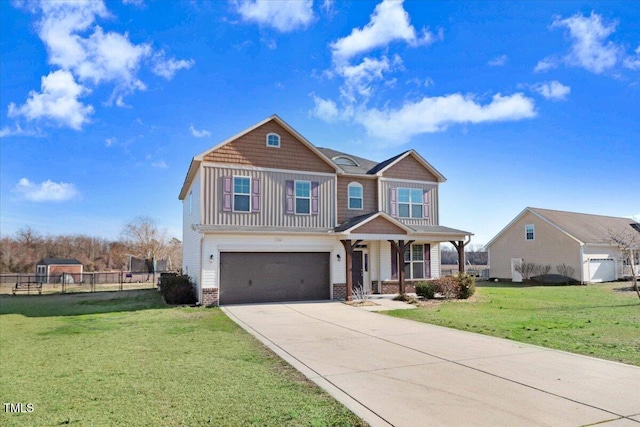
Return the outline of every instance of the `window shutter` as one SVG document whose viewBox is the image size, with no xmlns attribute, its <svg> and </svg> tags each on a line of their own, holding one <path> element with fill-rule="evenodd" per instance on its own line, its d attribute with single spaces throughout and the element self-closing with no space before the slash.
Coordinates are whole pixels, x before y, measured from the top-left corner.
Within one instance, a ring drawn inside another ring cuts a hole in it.
<svg viewBox="0 0 640 427">
<path fill-rule="evenodd" d="M 316 215 L 319 213 L 319 183 L 317 182 L 311 182 L 311 214 Z"/>
<path fill-rule="evenodd" d="M 397 207 L 397 188 L 390 188 L 390 196 L 389 194 L 390 202 L 390 215 L 394 218 L 398 216 Z"/>
<path fill-rule="evenodd" d="M 260 212 L 260 178 L 252 178 L 251 201 L 251 208 L 252 212 Z"/>
<path fill-rule="evenodd" d="M 295 199 L 294 194 L 294 181 L 288 180 L 286 182 L 286 208 L 285 210 L 286 214 L 294 214 L 294 203 Z"/>
<path fill-rule="evenodd" d="M 223 176 L 223 211 L 228 212 L 232 211 L 232 177 L 228 176 Z"/>
<path fill-rule="evenodd" d="M 391 279 L 398 279 L 398 253 L 394 245 L 391 245 Z"/>
<path fill-rule="evenodd" d="M 427 278 L 431 278 L 430 248 L 430 244 L 424 244 L 424 277 Z"/>
<path fill-rule="evenodd" d="M 430 218 L 430 207 L 429 198 L 428 196 L 429 192 L 427 189 L 423 194 L 423 218 L 429 220 Z"/>
</svg>

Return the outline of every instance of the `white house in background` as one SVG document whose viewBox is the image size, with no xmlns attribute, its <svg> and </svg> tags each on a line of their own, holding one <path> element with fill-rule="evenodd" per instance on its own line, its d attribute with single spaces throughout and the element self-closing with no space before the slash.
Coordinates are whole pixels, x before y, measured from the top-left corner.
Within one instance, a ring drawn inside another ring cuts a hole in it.
<svg viewBox="0 0 640 427">
<path fill-rule="evenodd" d="M 440 242 L 453 242 L 462 249 L 472 233 L 440 226 L 439 187 L 446 179 L 413 149 L 380 163 L 333 150 L 316 147 L 277 116 L 273 115 L 193 158 L 179 196 L 183 203 L 183 272 L 191 276 L 196 283 L 199 301 L 205 305 L 256 302 L 350 298 L 353 288 L 357 286 L 373 292 L 396 293 L 404 286 L 407 292 L 413 292 L 412 282 L 440 277 Z"/>
<path fill-rule="evenodd" d="M 632 236 L 640 230 L 639 226 L 634 220 L 627 218 L 603 216 L 527 207 L 486 245 L 489 253 L 490 277 L 522 281 L 521 277 L 515 270 L 516 265 L 526 262 L 552 266 L 552 273 L 556 272 L 556 265 L 565 264 L 575 269 L 575 279 L 582 283 L 614 281 L 630 273 L 619 244 L 612 238 L 616 236 Z M 632 258 L 636 266 L 640 264 L 640 248 L 636 248 Z M 636 242 L 640 243 L 640 238 L 636 238 Z"/>
</svg>

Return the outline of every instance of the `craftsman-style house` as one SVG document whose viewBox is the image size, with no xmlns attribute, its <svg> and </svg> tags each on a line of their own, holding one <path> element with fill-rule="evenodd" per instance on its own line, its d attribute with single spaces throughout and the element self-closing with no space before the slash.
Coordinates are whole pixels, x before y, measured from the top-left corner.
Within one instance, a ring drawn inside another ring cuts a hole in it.
<svg viewBox="0 0 640 427">
<path fill-rule="evenodd" d="M 413 292 L 413 282 L 440 277 L 440 242 L 453 242 L 460 251 L 460 265 L 464 265 L 464 245 L 471 233 L 442 226 L 439 222 L 438 191 L 445 178 L 413 149 L 380 163 L 332 150 L 316 147 L 277 116 L 273 115 L 193 158 L 179 196 L 183 203 L 183 272 L 195 280 L 199 300 L 203 305 L 331 299 L 350 299 L 354 288 L 376 293 Z"/>
</svg>

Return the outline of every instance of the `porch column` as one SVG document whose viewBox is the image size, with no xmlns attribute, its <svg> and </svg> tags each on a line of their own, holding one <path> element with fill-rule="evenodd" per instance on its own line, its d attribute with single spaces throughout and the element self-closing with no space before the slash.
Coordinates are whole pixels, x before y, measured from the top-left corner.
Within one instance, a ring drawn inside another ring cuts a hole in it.
<svg viewBox="0 0 640 427">
<path fill-rule="evenodd" d="M 411 244 L 415 242 L 414 240 L 410 240 L 406 244 L 403 239 L 396 242 L 392 240 L 388 240 L 395 249 L 397 253 L 398 258 L 396 259 L 396 263 L 398 266 L 399 294 L 404 295 L 405 293 L 405 283 L 404 260 L 404 255 L 407 248 L 409 248 Z"/>
<path fill-rule="evenodd" d="M 458 253 L 458 257 L 459 273 L 464 273 L 465 269 L 465 253 L 464 251 L 465 245 L 464 241 L 460 241 L 456 242 L 454 241 L 450 241 L 450 242 L 456 249 Z"/>
<path fill-rule="evenodd" d="M 345 250 L 346 279 L 346 301 L 351 301 L 352 299 L 353 268 L 353 249 L 363 241 L 357 240 L 352 245 L 351 240 L 340 240 Z"/>
</svg>

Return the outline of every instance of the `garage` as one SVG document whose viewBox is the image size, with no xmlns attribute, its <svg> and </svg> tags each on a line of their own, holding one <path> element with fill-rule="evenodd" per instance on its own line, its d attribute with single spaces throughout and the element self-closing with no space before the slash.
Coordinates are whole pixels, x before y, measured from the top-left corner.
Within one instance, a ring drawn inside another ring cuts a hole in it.
<svg viewBox="0 0 640 427">
<path fill-rule="evenodd" d="M 616 280 L 615 269 L 615 260 L 608 258 L 604 258 L 600 259 L 589 259 L 589 282 L 605 282 L 612 281 Z"/>
<path fill-rule="evenodd" d="M 321 300 L 330 298 L 330 254 L 326 252 L 293 253 L 289 252 L 254 252 L 250 253 L 224 252 L 220 254 L 220 304 L 258 303 L 288 301 Z"/>
</svg>

